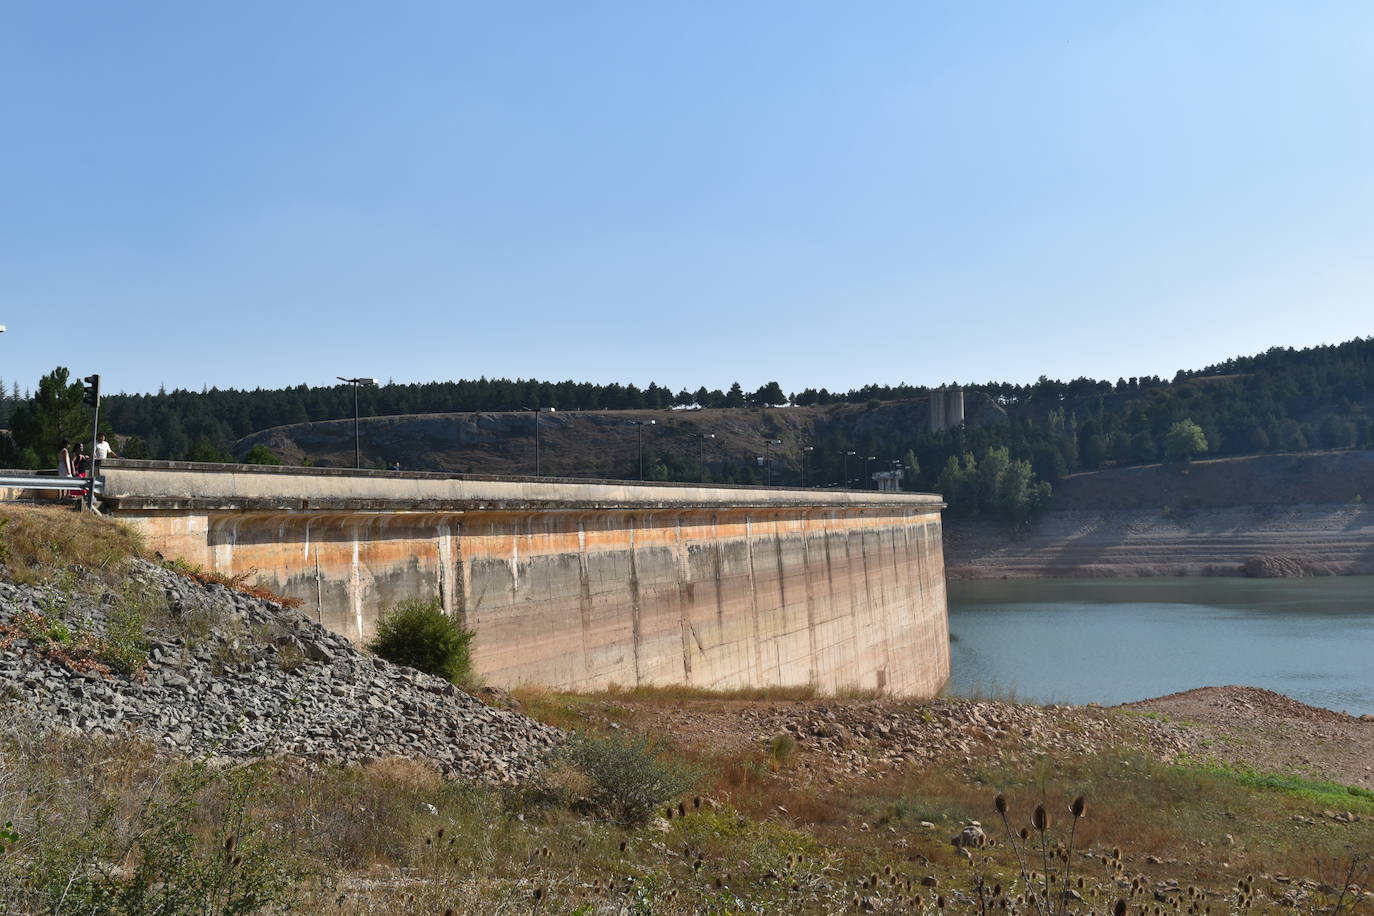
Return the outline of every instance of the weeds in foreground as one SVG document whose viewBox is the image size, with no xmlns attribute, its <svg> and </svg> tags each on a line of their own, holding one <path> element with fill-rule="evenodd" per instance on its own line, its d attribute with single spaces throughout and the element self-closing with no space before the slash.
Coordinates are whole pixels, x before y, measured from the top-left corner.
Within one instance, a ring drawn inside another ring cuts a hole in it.
<svg viewBox="0 0 1374 916">
<path fill-rule="evenodd" d="M 1086 812 L 1086 798 L 1079 794 L 1068 807 L 1071 823 L 1067 845 L 1051 844 L 1051 816 L 1043 803 L 1037 804 L 1031 816 L 1029 827 L 1012 830 L 1008 803 L 1004 794 L 999 793 L 994 800 L 994 806 L 1005 830 L 1008 844 L 1015 857 L 1023 884 L 1028 889 L 1027 902 L 1036 912 L 1050 916 L 1056 913 L 1066 913 L 1072 901 L 1082 898 L 1071 881 L 1078 825 Z M 986 913 L 999 904 L 1000 888 L 987 889 L 981 877 L 975 887 L 980 913 Z M 1036 894 L 1036 873 L 1029 869 L 1027 862 L 1033 859 L 1037 839 L 1042 869 Z M 1051 865 L 1052 857 L 1056 866 L 1062 867 L 1062 875 L 1056 873 Z M 1124 912 L 1125 902 L 1118 899 L 1118 909 Z"/>
<path fill-rule="evenodd" d="M 70 889 L 60 912 L 337 912 L 348 916 L 520 913 L 1111 913 L 1119 895 L 1131 916 L 1163 912 L 1355 914 L 1366 899 L 1340 889 L 1368 876 L 1347 877 L 1345 861 L 1300 873 L 1332 888 L 1329 894 L 1302 888 L 1300 879 L 1276 891 L 1248 861 L 1226 878 L 1200 858 L 1188 861 L 1214 873 L 1205 897 L 1184 874 L 1146 865 L 1155 811 L 1192 845 L 1200 835 L 1193 820 L 1179 821 L 1174 805 L 1199 807 L 1199 818 L 1231 811 L 1254 824 L 1286 824 L 1292 799 L 1159 766 L 1144 772 L 1120 759 L 1058 759 L 1046 780 L 1021 768 L 986 775 L 1007 787 L 1007 797 L 1068 795 L 1068 785 L 1081 785 L 1094 802 L 1060 816 L 1046 802 L 1042 846 L 1033 801 L 1007 825 L 1027 828 L 1024 871 L 1014 860 L 1013 844 L 993 839 L 952 851 L 946 821 L 931 829 L 907 817 L 881 822 L 874 806 L 891 790 L 949 810 L 951 818 L 977 817 L 990 801 L 983 777 L 956 768 L 934 768 L 885 784 L 817 785 L 794 788 L 794 797 L 773 794 L 790 781 L 763 768 L 738 805 L 669 795 L 657 813 L 671 815 L 641 828 L 625 828 L 583 802 L 594 792 L 591 777 L 566 757 L 547 781 L 559 785 L 563 802 L 537 805 L 483 786 L 447 781 L 421 761 L 386 760 L 353 769 L 307 767 L 287 760 L 200 775 L 131 741 L 18 736 L 0 721 L 0 811 L 22 836 L 0 862 L 0 912 L 56 912 L 49 904 Z M 303 880 L 276 903 L 274 867 Z M 102 909 L 76 907 L 93 883 L 119 893 L 97 899 Z M 1168 904 L 1153 896 L 1165 877 L 1186 878 Z M 1126 852 L 1100 850 L 1104 833 L 1119 834 Z M 802 800 L 805 793 L 828 792 L 814 811 Z M 1080 845 L 1103 864 L 1105 876 L 1078 852 Z M 148 861 L 146 887 L 136 881 L 139 862 Z M 777 812 L 762 800 L 784 801 L 789 810 Z M 1296 894 L 1292 906 L 1277 902 L 1286 890 Z M 27 870 L 45 849 L 43 869 Z"/>
<path fill-rule="evenodd" d="M 533 788 L 516 797 L 516 805 L 534 801 L 544 804 L 557 804 L 580 813 L 602 817 L 627 828 L 639 827 L 649 822 L 664 803 L 693 789 L 701 777 L 700 770 L 670 754 L 662 744 L 646 736 L 613 734 L 605 736 L 576 735 L 568 743 L 551 754 L 544 773 Z"/>
<path fill-rule="evenodd" d="M 13 810 L 20 827 L 6 827 L 8 842 L 0 843 L 0 910 L 17 913 L 108 914 L 115 916 L 232 916 L 261 912 L 290 913 L 298 900 L 294 889 L 301 876 L 286 848 L 284 835 L 255 813 L 267 765 L 255 764 L 214 772 L 202 762 L 174 763 L 151 758 L 132 742 L 83 742 L 52 737 L 38 739 L 38 747 L 68 755 L 31 758 L 15 757 L 33 749 L 22 722 L 9 721 L 0 751 L 0 774 L 23 777 L 0 784 L 0 803 Z M 104 767 L 99 779 L 90 778 L 88 756 Z"/>
</svg>

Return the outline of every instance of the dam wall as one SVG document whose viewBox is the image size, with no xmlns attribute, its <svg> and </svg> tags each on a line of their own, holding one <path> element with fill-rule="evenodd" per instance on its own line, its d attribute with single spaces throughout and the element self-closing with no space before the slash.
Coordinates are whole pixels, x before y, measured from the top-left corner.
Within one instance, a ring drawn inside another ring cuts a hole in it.
<svg viewBox="0 0 1374 916">
<path fill-rule="evenodd" d="M 435 597 L 474 634 L 474 664 L 484 681 L 503 688 L 529 683 L 570 690 L 596 690 L 612 685 L 687 685 L 712 689 L 812 685 L 825 692 L 855 687 L 908 696 L 933 696 L 949 677 L 949 656 L 939 497 L 927 494 L 772 489 L 234 466 L 112 460 L 103 466 L 106 511 L 139 529 L 153 549 L 228 575 L 250 574 L 257 584 L 303 601 L 302 611 L 357 642 L 371 637 L 382 610 L 407 597 Z"/>
</svg>

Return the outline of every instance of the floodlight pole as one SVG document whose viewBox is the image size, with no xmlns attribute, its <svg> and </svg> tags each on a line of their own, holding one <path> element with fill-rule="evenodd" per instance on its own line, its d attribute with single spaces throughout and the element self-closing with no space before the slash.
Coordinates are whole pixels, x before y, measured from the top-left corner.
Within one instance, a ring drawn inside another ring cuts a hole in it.
<svg viewBox="0 0 1374 916">
<path fill-rule="evenodd" d="M 373 386 L 377 385 L 377 379 L 360 377 L 355 378 L 335 377 L 342 381 L 352 385 L 354 389 L 355 403 L 354 429 L 355 433 L 355 469 L 361 469 L 360 452 L 359 387 L 364 384 Z"/>
<path fill-rule="evenodd" d="M 704 456 L 705 443 L 707 439 L 714 439 L 716 434 L 698 434 L 700 443 L 699 455 L 700 473 L 700 483 L 705 484 L 706 468 Z"/>
<path fill-rule="evenodd" d="M 656 420 L 634 420 L 628 421 L 630 425 L 636 426 L 637 430 L 638 464 L 640 482 L 644 480 L 643 451 L 642 437 L 644 425 L 656 425 Z"/>
</svg>

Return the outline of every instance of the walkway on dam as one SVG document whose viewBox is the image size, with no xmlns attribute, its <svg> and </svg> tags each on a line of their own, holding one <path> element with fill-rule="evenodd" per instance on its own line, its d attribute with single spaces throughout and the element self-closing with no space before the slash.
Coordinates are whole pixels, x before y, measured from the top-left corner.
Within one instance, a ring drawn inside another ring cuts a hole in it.
<svg viewBox="0 0 1374 916">
<path fill-rule="evenodd" d="M 503 477 L 461 474 L 111 459 L 101 464 L 105 502 L 113 509 L 190 509 L 223 510 L 282 509 L 391 510 L 557 508 L 567 509 L 654 508 L 801 508 L 834 509 L 891 506 L 943 509 L 941 497 L 933 494 L 806 488 L 773 488 L 754 486 L 565 478 Z"/>
</svg>

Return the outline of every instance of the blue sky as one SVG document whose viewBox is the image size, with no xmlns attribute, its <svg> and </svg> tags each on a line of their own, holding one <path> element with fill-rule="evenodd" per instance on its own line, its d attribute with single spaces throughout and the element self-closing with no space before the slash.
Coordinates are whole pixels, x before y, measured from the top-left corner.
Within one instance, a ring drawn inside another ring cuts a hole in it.
<svg viewBox="0 0 1374 916">
<path fill-rule="evenodd" d="M 778 380 L 786 390 L 881 383 L 1163 374 L 1278 345 L 1303 346 L 1374 334 L 1374 4 L 1356 3 L 372 3 L 7 3 L 0 7 L 0 317 L 0 377 L 29 386 L 55 365 L 102 373 L 110 390 L 324 384 L 353 373 L 411 381 L 492 375 L 719 387 Z"/>
</svg>

